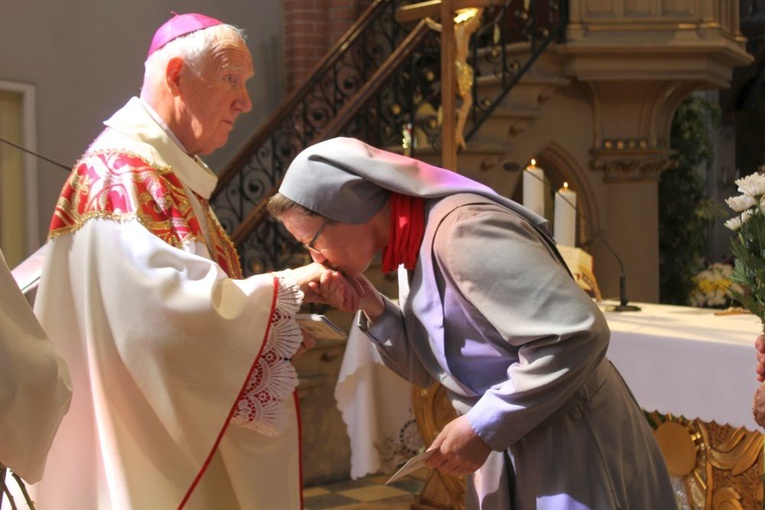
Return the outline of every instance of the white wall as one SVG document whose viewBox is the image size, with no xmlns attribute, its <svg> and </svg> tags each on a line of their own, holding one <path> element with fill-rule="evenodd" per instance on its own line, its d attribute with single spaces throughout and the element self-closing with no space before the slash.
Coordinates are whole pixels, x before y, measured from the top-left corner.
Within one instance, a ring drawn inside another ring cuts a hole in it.
<svg viewBox="0 0 765 510">
<path fill-rule="evenodd" d="M 240 118 L 227 146 L 205 159 L 214 168 L 221 168 L 281 101 L 283 77 L 281 61 L 282 21 L 282 2 L 270 0 L 57 0 L 5 0 L 0 5 L 0 80 L 34 85 L 36 92 L 37 152 L 69 166 L 73 164 L 102 128 L 102 122 L 131 96 L 138 94 L 143 74 L 143 63 L 152 36 L 157 27 L 170 17 L 170 12 L 200 12 L 244 28 L 255 63 L 256 75 L 250 83 L 250 91 L 254 104 L 253 111 Z M 40 243 L 44 240 L 57 196 L 66 177 L 66 171 L 41 161 L 38 165 L 38 200 Z"/>
</svg>

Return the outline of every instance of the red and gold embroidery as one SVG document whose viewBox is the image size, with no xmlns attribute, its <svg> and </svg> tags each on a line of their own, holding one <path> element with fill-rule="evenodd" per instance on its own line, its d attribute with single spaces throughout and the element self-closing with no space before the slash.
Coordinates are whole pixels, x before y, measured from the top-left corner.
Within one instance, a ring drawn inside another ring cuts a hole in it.
<svg viewBox="0 0 765 510">
<path fill-rule="evenodd" d="M 83 226 L 89 219 L 105 219 L 115 221 L 137 221 L 153 234 L 172 246 L 182 248 L 194 241 L 205 242 L 205 236 L 187 196 L 179 180 L 169 167 L 155 167 L 136 155 L 109 151 L 88 154 L 78 162 L 66 183 L 59 198 L 51 221 L 49 238 L 74 232 Z M 209 253 L 231 277 L 241 277 L 241 270 L 235 248 L 217 221 L 208 221 L 211 238 L 208 245 L 213 253 Z M 213 217 L 205 200 L 203 206 L 208 217 Z"/>
<path fill-rule="evenodd" d="M 232 278 L 242 279 L 243 275 L 240 263 L 235 246 L 210 208 L 208 200 L 196 195 L 204 210 L 206 216 L 210 240 L 207 249 L 214 253 L 210 254 L 226 272 Z"/>
</svg>

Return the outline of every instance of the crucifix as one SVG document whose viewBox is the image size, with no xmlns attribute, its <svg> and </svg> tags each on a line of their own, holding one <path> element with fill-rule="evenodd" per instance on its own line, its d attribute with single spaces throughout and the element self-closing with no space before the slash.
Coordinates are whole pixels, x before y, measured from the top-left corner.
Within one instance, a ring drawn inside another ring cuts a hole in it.
<svg viewBox="0 0 765 510">
<path fill-rule="evenodd" d="M 427 18 L 433 22 L 428 24 L 441 32 L 441 57 L 440 62 L 441 72 L 442 150 L 441 167 L 457 171 L 457 146 L 465 147 L 463 134 L 464 126 L 470 106 L 469 98 L 471 91 L 466 92 L 465 79 L 468 69 L 466 69 L 467 48 L 470 36 L 480 24 L 480 17 L 484 7 L 501 4 L 503 0 L 431 0 L 401 7 L 397 11 L 396 18 L 400 23 L 412 22 Z M 456 33 L 455 13 L 462 16 L 460 20 L 464 21 L 466 30 L 460 30 Z M 458 91 L 463 99 L 463 106 L 457 117 L 455 97 Z M 458 64 L 457 38 L 460 45 L 460 59 Z M 440 19 L 440 23 L 435 23 L 436 19 Z M 472 69 L 469 69 L 472 81 Z M 457 71 L 462 76 L 456 76 Z"/>
</svg>

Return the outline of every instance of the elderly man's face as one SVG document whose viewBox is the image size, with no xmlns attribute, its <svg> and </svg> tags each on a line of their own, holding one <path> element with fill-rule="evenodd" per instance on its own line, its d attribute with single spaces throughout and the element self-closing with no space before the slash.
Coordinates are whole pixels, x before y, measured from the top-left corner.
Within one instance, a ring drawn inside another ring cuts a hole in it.
<svg viewBox="0 0 765 510">
<path fill-rule="evenodd" d="M 224 146 L 239 114 L 251 111 L 252 105 L 245 83 L 253 76 L 253 66 L 250 52 L 242 40 L 234 36 L 220 42 L 202 67 L 199 75 L 187 67 L 184 71 L 183 90 L 183 116 L 185 127 L 179 138 L 189 154 L 206 155 Z"/>
</svg>

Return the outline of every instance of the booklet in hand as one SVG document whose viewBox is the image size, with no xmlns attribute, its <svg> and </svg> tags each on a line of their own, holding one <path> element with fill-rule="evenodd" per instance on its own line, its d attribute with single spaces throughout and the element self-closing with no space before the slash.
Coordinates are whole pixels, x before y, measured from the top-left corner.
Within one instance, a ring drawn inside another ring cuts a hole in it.
<svg viewBox="0 0 765 510">
<path fill-rule="evenodd" d="M 426 466 L 425 466 L 425 462 L 437 449 L 431 449 L 417 455 L 408 460 L 402 467 L 385 482 L 385 485 L 389 484 L 395 481 Z"/>
<path fill-rule="evenodd" d="M 312 336 L 315 340 L 347 340 L 347 334 L 324 315 L 318 314 L 297 314 L 295 318 L 300 328 Z"/>
</svg>

